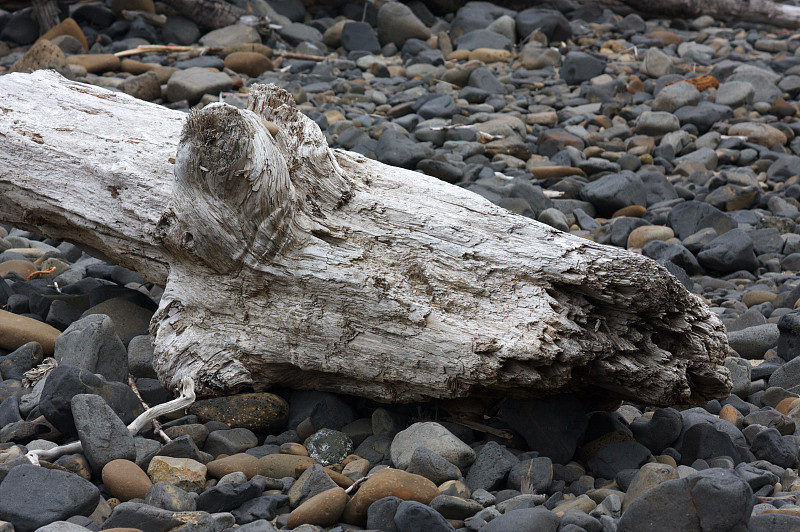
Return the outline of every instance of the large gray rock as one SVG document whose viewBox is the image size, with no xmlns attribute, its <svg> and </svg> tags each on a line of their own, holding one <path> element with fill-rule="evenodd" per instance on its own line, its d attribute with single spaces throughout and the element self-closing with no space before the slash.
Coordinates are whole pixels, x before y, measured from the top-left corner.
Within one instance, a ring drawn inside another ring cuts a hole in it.
<svg viewBox="0 0 800 532">
<path fill-rule="evenodd" d="M 591 203 L 596 207 L 599 214 L 609 216 L 622 207 L 634 205 L 647 205 L 647 190 L 639 175 L 629 171 L 623 171 L 619 173 L 606 175 L 586 185 L 581 191 L 581 198 Z"/>
<path fill-rule="evenodd" d="M 71 324 L 56 340 L 54 357 L 59 364 L 71 366 L 87 370 L 92 373 L 101 374 L 108 380 L 113 381 L 126 382 L 128 375 L 128 359 L 125 347 L 115 331 L 113 322 L 108 316 L 101 314 L 90 314 Z"/>
<path fill-rule="evenodd" d="M 221 72 L 213 72 L 203 68 L 194 67 L 181 71 L 175 72 L 170 78 L 167 85 L 167 98 L 171 101 L 187 100 L 191 104 L 197 103 L 204 94 L 215 94 L 231 90 L 234 81 L 227 75 Z"/>
<path fill-rule="evenodd" d="M 654 46 L 646 51 L 640 70 L 645 74 L 651 77 L 656 78 L 666 75 L 675 73 L 677 69 L 669 56 Z"/>
<path fill-rule="evenodd" d="M 75 515 L 88 516 L 93 512 L 100 499 L 100 493 L 97 487 L 78 475 L 64 471 L 23 464 L 12 468 L 0 484 L 0 520 L 11 522 L 16 532 L 32 532 L 40 527 L 52 522 L 66 519 Z"/>
<path fill-rule="evenodd" d="M 664 87 L 656 96 L 653 106 L 653 111 L 658 111 L 673 112 L 681 107 L 689 105 L 695 105 L 699 102 L 701 94 L 699 90 L 693 85 L 687 82 L 681 82 Z"/>
<path fill-rule="evenodd" d="M 697 256 L 698 262 L 707 269 L 724 273 L 734 272 L 740 270 L 755 270 L 759 264 L 754 251 L 753 243 L 748 234 L 741 229 L 735 228 L 715 238 L 702 247 Z"/>
<path fill-rule="evenodd" d="M 680 123 L 678 118 L 674 115 L 670 113 L 661 111 L 646 111 L 640 115 L 635 124 L 635 133 L 645 135 L 660 136 L 670 132 L 680 129 Z"/>
<path fill-rule="evenodd" d="M 88 394 L 80 394 L 73 397 L 71 402 L 74 421 L 82 446 L 82 451 L 89 462 L 95 475 L 99 475 L 105 465 L 115 459 L 124 459 L 132 461 L 136 460 L 136 447 L 133 436 L 129 432 L 126 426 L 102 398 L 96 395 Z"/>
<path fill-rule="evenodd" d="M 120 382 L 109 382 L 99 376 L 88 371 L 66 365 L 59 365 L 47 377 L 41 393 L 39 404 L 39 410 L 44 415 L 46 420 L 64 434 L 75 434 L 76 430 L 71 409 L 71 401 L 74 396 L 80 394 L 95 394 L 103 398 L 106 402 L 124 423 L 131 423 L 143 410 L 141 402 L 129 386 Z"/>
<path fill-rule="evenodd" d="M 780 333 L 777 324 L 771 323 L 750 327 L 737 331 L 728 332 L 728 341 L 730 346 L 744 359 L 761 359 L 768 349 L 775 348 L 778 344 Z"/>
<path fill-rule="evenodd" d="M 403 44 L 409 39 L 414 38 L 422 40 L 428 39 L 431 35 L 430 31 L 414 13 L 406 5 L 399 2 L 387 2 L 381 6 L 378 12 L 377 22 L 378 38 L 381 44 L 394 43 L 398 48 L 402 48 Z"/>
<path fill-rule="evenodd" d="M 647 530 L 651 532 L 671 532 L 677 530 L 684 532 L 697 532 L 713 530 L 746 531 L 751 512 L 755 502 L 755 498 L 749 485 L 732 471 L 716 468 L 712 468 L 697 473 L 685 478 L 666 481 L 649 490 L 634 501 L 622 516 L 618 524 L 617 532 L 629 532 Z"/>
<path fill-rule="evenodd" d="M 419 447 L 425 447 L 437 453 L 461 469 L 473 463 L 476 456 L 474 450 L 441 425 L 434 422 L 419 422 L 398 433 L 392 441 L 390 452 L 391 460 L 398 469 L 407 469 L 415 450 Z"/>
</svg>

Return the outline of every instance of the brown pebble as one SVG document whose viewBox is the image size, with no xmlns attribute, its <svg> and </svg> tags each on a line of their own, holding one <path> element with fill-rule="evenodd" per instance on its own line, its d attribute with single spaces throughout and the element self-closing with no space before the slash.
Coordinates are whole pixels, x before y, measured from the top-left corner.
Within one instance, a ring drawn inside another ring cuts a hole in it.
<svg viewBox="0 0 800 532">
<path fill-rule="evenodd" d="M 306 456 L 279 454 L 271 454 L 262 457 L 259 459 L 262 465 L 263 475 L 272 478 L 292 477 L 297 478 L 302 472 L 306 468 L 316 463 L 312 458 Z M 300 472 L 296 472 L 298 467 L 304 467 Z"/>
<path fill-rule="evenodd" d="M 103 467 L 101 475 L 103 483 L 111 495 L 124 502 L 136 498 L 144 498 L 147 491 L 153 483 L 145 472 L 135 463 L 129 460 L 121 459 L 115 459 L 108 463 Z"/>
<path fill-rule="evenodd" d="M 357 492 L 347 504 L 342 517 L 343 521 L 350 524 L 364 525 L 366 522 L 367 510 L 372 503 L 387 496 L 395 496 L 404 500 L 413 500 L 425 504 L 429 504 L 431 500 L 440 494 L 434 483 L 422 476 L 391 468 L 386 468 L 375 473 L 361 485 Z"/>
<path fill-rule="evenodd" d="M 743 423 L 744 419 L 741 413 L 732 406 L 730 405 L 725 405 L 721 410 L 719 414 L 719 418 L 729 422 L 735 426 L 740 429 L 743 427 Z"/>
<path fill-rule="evenodd" d="M 12 259 L 0 263 L 0 277 L 5 278 L 9 273 L 14 272 L 25 278 L 39 269 L 32 262 L 20 259 Z"/>
<path fill-rule="evenodd" d="M 292 455 L 309 456 L 308 451 L 304 445 L 294 442 L 289 442 L 281 445 L 279 450 L 281 454 L 288 454 Z"/>
<path fill-rule="evenodd" d="M 627 241 L 627 249 L 641 248 L 649 242 L 656 240 L 666 241 L 674 237 L 674 232 L 670 227 L 657 225 L 649 225 L 635 228 L 630 234 Z"/>
<path fill-rule="evenodd" d="M 646 207 L 638 205 L 630 205 L 617 210 L 612 214 L 612 218 L 621 217 L 635 217 L 639 218 L 643 216 L 647 211 Z"/>
<path fill-rule="evenodd" d="M 796 397 L 786 397 L 778 403 L 775 407 L 776 410 L 785 415 L 788 415 L 790 411 L 800 404 L 800 398 Z"/>
<path fill-rule="evenodd" d="M 116 16 L 121 18 L 123 10 L 136 11 L 136 10 L 154 14 L 155 12 L 154 0 L 111 0 L 110 7 Z"/>
<path fill-rule="evenodd" d="M 54 351 L 55 341 L 59 334 L 59 330 L 47 324 L 31 318 L 2 310 L 0 310 L 0 348 L 13 351 L 28 342 L 35 341 L 42 345 L 43 355 L 51 355 Z"/>
<path fill-rule="evenodd" d="M 246 74 L 250 77 L 257 77 L 266 71 L 273 70 L 274 66 L 271 60 L 264 55 L 256 52 L 234 52 L 225 57 L 224 62 L 224 66 L 234 71 Z"/>
<path fill-rule="evenodd" d="M 291 529 L 295 528 L 303 524 L 315 525 L 325 527 L 335 524 L 339 519 L 344 509 L 347 502 L 347 495 L 342 487 L 337 487 L 322 492 L 310 498 L 301 504 L 288 515 L 287 526 Z"/>
<path fill-rule="evenodd" d="M 196 415 L 201 424 L 215 419 L 221 421 L 233 428 L 246 428 L 256 432 L 269 432 L 282 429 L 288 418 L 288 403 L 279 396 L 268 393 L 246 393 L 236 395 L 202 400 L 195 403 L 189 408 L 189 413 Z"/>
<path fill-rule="evenodd" d="M 9 72 L 31 72 L 42 69 L 53 69 L 59 71 L 66 71 L 68 67 L 66 57 L 60 48 L 52 43 L 48 40 L 40 40 L 33 45 L 26 53 L 11 66 Z"/>
<path fill-rule="evenodd" d="M 66 35 L 73 37 L 80 42 L 84 50 L 88 50 L 88 44 L 85 35 L 75 20 L 71 18 L 65 18 L 62 22 L 48 30 L 46 33 L 39 37 L 39 40 L 47 40 L 51 41 L 56 37 Z"/>
<path fill-rule="evenodd" d="M 206 464 L 208 475 L 218 479 L 228 474 L 235 472 L 240 472 L 244 473 L 248 480 L 257 475 L 262 474 L 262 462 L 256 457 L 246 453 L 239 453 L 223 458 L 219 458 Z"/>
<path fill-rule="evenodd" d="M 774 302 L 777 297 L 776 293 L 766 290 L 750 290 L 745 293 L 742 298 L 742 301 L 748 308 L 760 304 L 767 302 L 771 303 Z"/>
<path fill-rule="evenodd" d="M 120 62 L 118 57 L 113 54 L 76 54 L 67 57 L 67 63 L 72 64 L 79 65 L 85 68 L 88 73 L 100 73 L 119 70 Z"/>
</svg>

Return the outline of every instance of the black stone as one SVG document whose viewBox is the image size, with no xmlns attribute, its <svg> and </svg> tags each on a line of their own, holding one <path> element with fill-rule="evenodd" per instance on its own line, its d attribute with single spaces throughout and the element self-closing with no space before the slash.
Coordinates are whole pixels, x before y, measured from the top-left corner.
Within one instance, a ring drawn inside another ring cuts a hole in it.
<svg viewBox="0 0 800 532">
<path fill-rule="evenodd" d="M 137 396 L 127 385 L 120 382 L 109 382 L 98 376 L 88 371 L 66 365 L 58 365 L 48 376 L 44 386 L 39 404 L 40 411 L 51 424 L 64 434 L 75 434 L 75 428 L 70 405 L 73 396 L 80 394 L 95 394 L 101 396 L 123 422 L 127 425 L 143 412 L 143 408 Z"/>
<path fill-rule="evenodd" d="M 555 463 L 565 464 L 572 459 L 579 440 L 588 424 L 586 416 L 580 401 L 572 395 L 559 395 L 536 399 L 510 399 L 504 402 L 501 408 L 501 415 L 509 426 L 525 438 L 529 448 L 549 458 Z"/>
<path fill-rule="evenodd" d="M 99 501 L 100 495 L 99 489 L 90 482 L 75 474 L 28 464 L 17 466 L 11 469 L 0 484 L 0 519 L 13 523 L 15 532 L 32 532 L 40 527 L 55 521 L 64 520 L 75 515 L 88 516 L 93 512 Z"/>
</svg>

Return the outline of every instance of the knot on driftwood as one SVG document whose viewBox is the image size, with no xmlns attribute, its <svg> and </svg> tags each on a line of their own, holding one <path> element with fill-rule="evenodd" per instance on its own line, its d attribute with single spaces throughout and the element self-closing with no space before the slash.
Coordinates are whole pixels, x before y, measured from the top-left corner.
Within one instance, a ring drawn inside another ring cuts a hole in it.
<svg viewBox="0 0 800 532">
<path fill-rule="evenodd" d="M 198 260 L 219 274 L 229 274 L 244 267 L 259 270 L 282 253 L 303 244 L 310 232 L 330 232 L 324 227 L 325 211 L 341 205 L 343 197 L 350 198 L 351 187 L 329 150 L 324 136 L 316 124 L 297 111 L 291 95 L 274 85 L 253 87 L 248 111 L 223 104 L 212 104 L 201 110 L 191 112 L 184 125 L 176 159 L 173 201 L 159 223 L 159 233 L 162 240 L 174 253 Z"/>
</svg>

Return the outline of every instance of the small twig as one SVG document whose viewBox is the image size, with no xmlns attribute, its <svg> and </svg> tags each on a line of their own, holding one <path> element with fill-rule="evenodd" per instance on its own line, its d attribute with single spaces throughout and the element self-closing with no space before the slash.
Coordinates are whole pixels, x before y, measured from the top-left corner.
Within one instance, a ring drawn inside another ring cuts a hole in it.
<svg viewBox="0 0 800 532">
<path fill-rule="evenodd" d="M 350 493 L 358 486 L 363 483 L 370 478 L 373 474 L 372 473 L 365 476 L 358 479 L 358 480 L 354 481 L 352 485 L 345 489 L 345 493 L 349 494 Z"/>
<path fill-rule="evenodd" d="M 120 57 L 155 52 L 194 52 L 198 55 L 203 55 L 210 51 L 218 51 L 223 48 L 216 47 L 186 46 L 173 45 L 140 45 L 138 47 L 118 52 L 113 55 Z"/>
<path fill-rule="evenodd" d="M 186 408 L 195 402 L 196 398 L 194 387 L 194 380 L 190 377 L 184 377 L 182 381 L 182 389 L 179 397 L 170 401 L 155 406 L 147 410 L 135 419 L 128 427 L 129 432 L 133 435 L 137 434 L 148 422 L 160 416 L 168 413 Z"/>
<path fill-rule="evenodd" d="M 323 61 L 327 58 L 324 56 L 316 56 L 308 54 L 304 54 L 291 52 L 273 51 L 273 55 L 291 59 L 295 59 L 315 61 Z"/>
<path fill-rule="evenodd" d="M 134 392 L 139 399 L 143 406 L 147 410 L 151 408 L 146 401 L 142 397 L 137 385 L 136 384 L 133 375 L 129 373 L 128 378 L 128 382 L 129 386 Z M 170 437 L 164 433 L 160 424 L 157 419 L 152 419 L 151 424 L 153 428 L 154 433 L 159 436 L 167 443 L 172 441 Z"/>
</svg>

